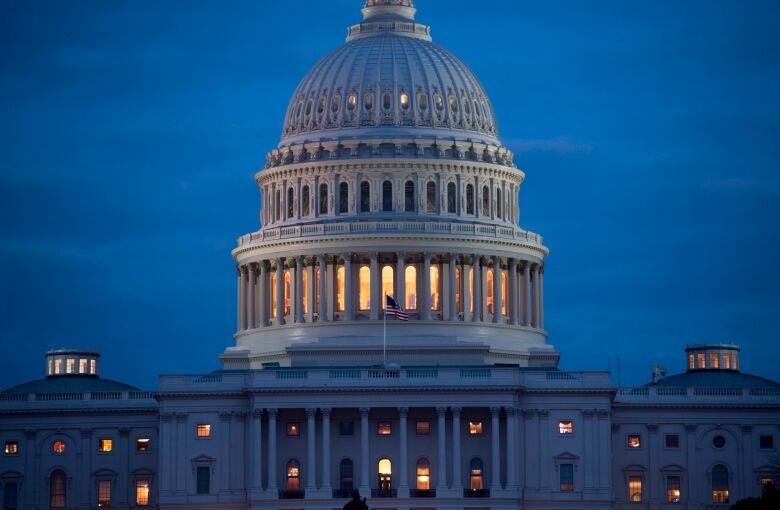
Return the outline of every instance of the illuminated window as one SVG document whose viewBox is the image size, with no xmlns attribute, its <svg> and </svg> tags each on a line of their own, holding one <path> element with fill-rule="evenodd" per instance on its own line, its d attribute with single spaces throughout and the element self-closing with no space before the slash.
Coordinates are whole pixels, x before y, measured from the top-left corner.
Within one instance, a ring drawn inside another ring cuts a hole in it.
<svg viewBox="0 0 780 510">
<path fill-rule="evenodd" d="M 458 104 L 457 99 L 454 95 L 450 95 L 449 98 L 449 103 L 450 109 L 453 113 L 457 113 L 458 111 Z"/>
<path fill-rule="evenodd" d="M 339 184 L 339 208 L 338 213 L 348 213 L 348 208 L 349 188 L 347 182 L 343 182 Z"/>
<path fill-rule="evenodd" d="M 415 184 L 410 180 L 405 182 L 404 189 L 404 210 L 407 212 L 413 212 L 416 210 L 415 201 Z"/>
<path fill-rule="evenodd" d="M 484 489 L 483 467 L 483 463 L 481 459 L 477 458 L 472 458 L 469 464 L 469 489 L 472 491 L 480 491 Z"/>
<path fill-rule="evenodd" d="M 149 506 L 150 482 L 151 481 L 143 479 L 145 480 L 136 480 L 135 485 L 135 501 L 137 506 Z"/>
<path fill-rule="evenodd" d="M 641 446 L 641 439 L 640 435 L 636 434 L 632 434 L 627 436 L 627 447 L 630 448 L 640 448 Z"/>
<path fill-rule="evenodd" d="M 48 359 L 47 362 L 47 375 L 53 375 L 54 371 L 53 370 L 53 361 L 52 359 Z"/>
<path fill-rule="evenodd" d="M 98 451 L 102 453 L 107 453 L 112 451 L 113 447 L 113 443 L 112 439 L 99 439 L 98 442 Z"/>
<path fill-rule="evenodd" d="M 370 183 L 367 181 L 362 181 L 360 185 L 360 212 L 370 212 Z"/>
<path fill-rule="evenodd" d="M 19 441 L 6 441 L 4 445 L 4 454 L 9 455 L 15 455 L 19 453 Z"/>
<path fill-rule="evenodd" d="M 289 188 L 287 192 L 287 218 L 292 218 L 294 215 L 294 192 L 293 188 Z"/>
<path fill-rule="evenodd" d="M 201 438 L 211 438 L 211 424 L 196 424 L 196 437 Z"/>
<path fill-rule="evenodd" d="M 444 102 L 442 97 L 439 93 L 435 93 L 437 94 L 434 94 L 434 102 L 436 109 L 440 111 L 442 110 L 444 106 Z"/>
<path fill-rule="evenodd" d="M 490 195 L 489 188 L 485 185 L 482 192 L 482 216 L 489 216 L 490 212 Z"/>
<path fill-rule="evenodd" d="M 378 421 L 377 434 L 380 435 L 391 435 L 392 433 L 392 427 L 391 422 L 387 421 L 380 421 L 379 423 Z"/>
<path fill-rule="evenodd" d="M 469 301 L 469 313 L 473 313 L 474 309 L 474 305 L 476 301 L 477 297 L 473 291 L 474 287 L 474 271 L 468 271 L 469 275 L 469 284 L 468 282 L 469 287 L 472 291 L 471 299 Z"/>
<path fill-rule="evenodd" d="M 738 369 L 737 358 L 737 354 L 731 354 L 731 367 L 733 370 L 737 370 Z"/>
<path fill-rule="evenodd" d="M 51 473 L 49 485 L 50 493 L 50 500 L 49 504 L 50 508 L 65 508 L 66 504 L 66 476 L 64 471 L 60 470 L 56 470 Z"/>
<path fill-rule="evenodd" d="M 461 267 L 456 265 L 455 274 L 455 300 L 456 312 L 462 312 L 462 301 L 461 272 Z"/>
<path fill-rule="evenodd" d="M 436 184 L 433 182 L 428 182 L 426 185 L 426 212 L 430 213 L 434 213 L 437 211 L 436 202 Z"/>
<path fill-rule="evenodd" d="M 759 440 L 759 449 L 774 449 L 774 437 L 771 435 L 760 435 Z"/>
<path fill-rule="evenodd" d="M 416 435 L 426 435 L 430 434 L 431 426 L 430 421 L 416 421 Z"/>
<path fill-rule="evenodd" d="M 679 435 L 675 434 L 665 434 L 665 447 L 671 449 L 675 449 L 679 448 Z"/>
<path fill-rule="evenodd" d="M 695 361 L 694 354 L 690 353 L 689 355 L 688 353 L 688 368 L 690 369 L 694 369 L 695 367 Z"/>
<path fill-rule="evenodd" d="M 666 476 L 666 485 L 667 503 L 680 503 L 681 499 L 681 476 Z"/>
<path fill-rule="evenodd" d="M 492 267 L 486 271 L 486 297 L 487 311 L 490 315 L 494 313 L 494 273 Z"/>
<path fill-rule="evenodd" d="M 57 359 L 55 360 L 54 361 L 54 373 L 58 375 L 62 373 L 62 361 L 61 359 Z"/>
<path fill-rule="evenodd" d="M 719 368 L 719 357 L 718 353 L 709 353 L 709 362 L 710 368 Z"/>
<path fill-rule="evenodd" d="M 560 464 L 559 467 L 560 487 L 560 491 L 565 492 L 570 492 L 574 490 L 574 468 L 573 464 Z"/>
<path fill-rule="evenodd" d="M 697 353 L 697 358 L 698 368 L 703 369 L 701 368 L 706 368 L 705 355 L 704 353 Z"/>
<path fill-rule="evenodd" d="M 429 280 L 430 284 L 430 302 L 431 310 L 437 311 L 441 311 L 440 286 L 441 285 L 440 278 L 440 269 L 438 265 L 431 265 L 430 268 Z"/>
<path fill-rule="evenodd" d="M 97 360 L 94 359 L 90 360 L 90 374 L 94 375 L 95 373 L 96 375 L 96 361 Z"/>
<path fill-rule="evenodd" d="M 151 438 L 136 438 L 136 452 L 141 453 L 147 453 L 151 451 L 150 447 L 151 445 Z"/>
<path fill-rule="evenodd" d="M 284 291 L 283 300 L 283 306 L 284 304 L 283 313 L 285 316 L 289 315 L 291 310 L 291 273 L 289 270 L 285 270 L 283 274 L 284 284 L 283 293 Z"/>
<path fill-rule="evenodd" d="M 206 466 L 198 466 L 196 472 L 196 494 L 210 494 L 210 467 Z"/>
<path fill-rule="evenodd" d="M 570 420 L 566 420 L 564 421 L 560 421 L 559 424 L 559 434 L 564 435 L 569 434 L 573 434 L 573 422 Z"/>
<path fill-rule="evenodd" d="M 88 371 L 88 360 L 86 359 L 79 359 L 79 374 L 86 374 Z"/>
<path fill-rule="evenodd" d="M 296 422 L 289 422 L 286 426 L 286 432 L 288 436 L 300 436 L 300 423 Z"/>
<path fill-rule="evenodd" d="M 340 488 L 343 494 L 350 494 L 354 489 L 354 473 L 353 462 L 349 459 L 343 459 L 339 465 L 339 470 Z"/>
<path fill-rule="evenodd" d="M 336 312 L 343 312 L 345 308 L 344 304 L 345 282 L 345 269 L 343 264 L 336 269 Z"/>
<path fill-rule="evenodd" d="M 364 265 L 359 268 L 358 275 L 358 288 L 359 293 L 358 297 L 359 309 L 362 311 L 369 310 L 371 307 L 370 297 L 371 299 L 371 272 L 369 266 Z"/>
<path fill-rule="evenodd" d="M 777 488 L 778 482 L 776 478 L 769 476 L 762 476 L 759 480 L 762 491 L 762 495 Z"/>
<path fill-rule="evenodd" d="M 508 273 L 506 270 L 502 270 L 501 273 L 501 314 L 505 317 L 508 313 Z"/>
<path fill-rule="evenodd" d="M 300 465 L 298 461 L 292 458 L 286 465 L 286 483 L 285 487 L 287 491 L 300 491 Z"/>
<path fill-rule="evenodd" d="M 381 277 L 382 279 L 382 295 L 383 293 L 382 301 L 383 303 L 387 302 L 384 296 L 395 296 L 394 283 L 394 277 L 393 268 L 389 265 L 385 265 L 382 269 Z"/>
<path fill-rule="evenodd" d="M 276 272 L 274 271 L 270 277 L 270 290 L 269 288 L 270 296 L 270 314 L 271 318 L 276 318 L 276 310 L 277 296 L 276 292 L 277 280 Z"/>
<path fill-rule="evenodd" d="M 642 478 L 635 476 L 630 476 L 628 483 L 628 497 L 630 502 L 642 502 L 643 498 L 642 489 Z"/>
<path fill-rule="evenodd" d="M 474 188 L 472 184 L 467 184 L 466 189 L 466 213 L 474 215 Z"/>
<path fill-rule="evenodd" d="M 730 356 L 727 354 L 723 354 L 721 358 L 721 367 L 725 369 L 729 369 L 731 368 L 730 363 Z"/>
<path fill-rule="evenodd" d="M 327 184 L 321 183 L 319 187 L 319 201 L 318 199 L 319 207 L 319 214 L 327 214 L 328 210 L 328 197 Z"/>
<path fill-rule="evenodd" d="M 447 213 L 453 214 L 456 213 L 456 187 L 455 183 L 450 182 L 447 186 Z"/>
<path fill-rule="evenodd" d="M 382 210 L 385 212 L 389 212 L 393 210 L 392 196 L 393 194 L 392 183 L 389 181 L 384 181 L 382 185 Z"/>
<path fill-rule="evenodd" d="M 111 504 L 111 480 L 98 480 L 98 508 L 110 508 Z"/>
<path fill-rule="evenodd" d="M 406 310 L 417 310 L 417 271 L 415 266 L 410 265 L 405 268 L 405 287 L 406 301 L 405 306 Z"/>
<path fill-rule="evenodd" d="M 483 432 L 483 421 L 468 421 L 468 431 L 469 435 L 481 435 Z"/>
<path fill-rule="evenodd" d="M 420 458 L 417 463 L 416 474 L 416 478 L 417 490 L 425 491 L 430 490 L 430 464 L 427 458 Z"/>
<path fill-rule="evenodd" d="M 378 482 L 379 493 L 384 495 L 391 494 L 392 488 L 392 469 L 391 462 L 388 458 L 379 459 L 378 466 Z"/>
<path fill-rule="evenodd" d="M 66 444 L 65 442 L 61 440 L 56 440 L 52 445 L 52 449 L 53 453 L 58 454 L 62 454 L 65 452 L 66 448 Z"/>
<path fill-rule="evenodd" d="M 67 359 L 66 362 L 66 374 L 70 374 L 74 373 L 75 359 Z"/>
<path fill-rule="evenodd" d="M 317 110 L 318 114 L 322 114 L 325 108 L 325 100 L 324 96 L 320 96 L 318 101 L 318 105 Z"/>
<path fill-rule="evenodd" d="M 400 95 L 400 104 L 403 109 L 406 110 L 408 109 L 410 105 L 410 101 L 409 96 L 407 93 L 403 92 Z"/>
<path fill-rule="evenodd" d="M 347 100 L 347 107 L 349 111 L 353 111 L 355 109 L 357 102 L 357 98 L 356 94 L 349 94 Z"/>
<path fill-rule="evenodd" d="M 301 203 L 302 211 L 302 216 L 308 216 L 310 213 L 310 190 L 308 185 L 304 185 L 302 189 Z"/>
<path fill-rule="evenodd" d="M 309 289 L 308 274 L 308 270 L 304 267 L 300 267 L 296 269 L 301 272 L 302 294 L 303 311 L 304 315 L 309 313 L 308 298 Z"/>
<path fill-rule="evenodd" d="M 711 475 L 712 485 L 712 503 L 729 503 L 729 475 L 728 470 L 723 464 L 719 464 L 713 467 Z"/>
<path fill-rule="evenodd" d="M 319 287 L 320 271 L 319 266 L 314 270 L 314 305 L 316 313 L 320 313 L 320 298 Z"/>
</svg>

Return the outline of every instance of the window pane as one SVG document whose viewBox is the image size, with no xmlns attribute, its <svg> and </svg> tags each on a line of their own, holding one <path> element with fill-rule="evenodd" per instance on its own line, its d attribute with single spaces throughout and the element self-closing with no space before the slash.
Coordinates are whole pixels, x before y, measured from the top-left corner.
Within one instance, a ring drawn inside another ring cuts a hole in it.
<svg viewBox="0 0 780 510">
<path fill-rule="evenodd" d="M 196 436 L 202 438 L 206 438 L 211 436 L 211 425 L 209 424 L 198 424 L 196 427 Z"/>
<path fill-rule="evenodd" d="M 198 466 L 197 471 L 196 488 L 197 494 L 210 494 L 210 468 L 207 466 Z"/>
<path fill-rule="evenodd" d="M 462 312 L 461 295 L 462 288 L 461 287 L 461 267 L 456 265 L 455 274 L 455 280 L 456 278 L 455 287 L 455 299 L 456 313 Z"/>
<path fill-rule="evenodd" d="M 494 289 L 494 282 L 493 284 L 494 273 L 492 268 L 487 270 L 486 277 L 486 297 L 487 311 L 489 314 L 493 314 L 494 306 L 493 307 L 494 301 L 493 291 Z"/>
<path fill-rule="evenodd" d="M 665 436 L 665 444 L 666 448 L 679 448 L 679 435 L 675 434 L 669 434 Z"/>
<path fill-rule="evenodd" d="M 348 184 L 343 182 L 339 186 L 339 213 L 348 213 Z"/>
<path fill-rule="evenodd" d="M 322 183 L 324 184 L 320 184 L 319 191 L 319 214 L 327 214 L 328 206 L 328 199 L 327 184 Z"/>
<path fill-rule="evenodd" d="M 304 186 L 302 189 L 301 203 L 302 205 L 302 216 L 309 216 L 309 211 L 310 193 L 309 186 Z"/>
<path fill-rule="evenodd" d="M 150 450 L 150 445 L 151 441 L 150 438 L 137 438 L 136 441 L 136 451 L 139 452 L 149 452 Z"/>
<path fill-rule="evenodd" d="M 277 298 L 276 289 L 277 281 L 276 272 L 274 271 L 270 277 L 270 287 L 269 291 L 270 295 L 270 314 L 271 318 L 276 318 L 276 306 Z"/>
<path fill-rule="evenodd" d="M 336 273 L 336 311 L 340 312 L 344 311 L 345 274 L 345 270 L 343 265 L 337 268 Z"/>
<path fill-rule="evenodd" d="M 501 274 L 501 294 L 502 298 L 501 303 L 501 314 L 505 317 L 508 313 L 508 271 L 502 269 Z"/>
<path fill-rule="evenodd" d="M 287 435 L 290 436 L 299 436 L 300 434 L 300 424 L 297 422 L 289 422 L 291 423 L 287 423 L 286 427 Z"/>
<path fill-rule="evenodd" d="M 483 433 L 483 422 L 479 421 L 468 421 L 468 431 L 469 435 L 479 435 Z"/>
<path fill-rule="evenodd" d="M 627 436 L 627 444 L 628 448 L 640 448 L 641 446 L 641 439 L 640 435 L 633 434 Z"/>
<path fill-rule="evenodd" d="M 381 421 L 383 422 L 378 422 L 378 427 L 377 431 L 378 435 L 391 435 L 392 433 L 392 429 L 391 422 L 385 421 Z"/>
<path fill-rule="evenodd" d="M 456 213 L 456 187 L 455 183 L 449 183 L 447 187 L 447 213 Z"/>
<path fill-rule="evenodd" d="M 19 445 L 18 441 L 6 441 L 4 447 L 4 453 L 7 455 L 15 455 L 19 453 Z"/>
<path fill-rule="evenodd" d="M 417 464 L 416 476 L 417 484 L 417 490 L 430 490 L 430 465 L 428 459 L 420 459 Z"/>
<path fill-rule="evenodd" d="M 573 422 L 569 420 L 565 420 L 567 421 L 560 421 L 559 424 L 559 434 L 572 434 L 573 432 Z"/>
<path fill-rule="evenodd" d="M 406 181 L 404 188 L 404 202 L 405 206 L 404 210 L 407 212 L 415 212 L 415 187 L 413 181 Z"/>
<path fill-rule="evenodd" d="M 440 292 L 440 269 L 438 265 L 431 265 L 430 270 L 430 298 L 431 310 L 437 311 L 441 311 Z"/>
<path fill-rule="evenodd" d="M 433 182 L 428 182 L 426 186 L 426 212 L 431 213 L 435 213 L 437 208 L 436 207 L 436 184 Z"/>
<path fill-rule="evenodd" d="M 290 460 L 287 465 L 286 474 L 286 491 L 300 491 L 300 467 L 297 460 Z"/>
<path fill-rule="evenodd" d="M 640 502 L 643 500 L 642 495 L 642 481 L 641 477 L 629 477 L 629 482 L 628 486 L 629 494 L 629 502 Z"/>
<path fill-rule="evenodd" d="M 419 435 L 428 435 L 430 432 L 430 422 L 428 421 L 417 421 L 416 424 L 416 434 Z"/>
<path fill-rule="evenodd" d="M 712 503 L 729 503 L 729 474 L 727 468 L 720 464 L 713 467 L 712 472 Z"/>
<path fill-rule="evenodd" d="M 146 506 L 149 504 L 149 500 L 150 484 L 149 480 L 136 480 L 136 505 L 141 506 Z"/>
<path fill-rule="evenodd" d="M 468 184 L 466 188 L 466 192 L 467 214 L 474 214 L 474 188 L 472 184 Z"/>
<path fill-rule="evenodd" d="M 417 310 L 417 283 L 416 278 L 417 274 L 416 267 L 412 265 L 408 265 L 405 270 L 405 278 L 406 310 Z"/>
<path fill-rule="evenodd" d="M 360 212 L 370 212 L 370 183 L 366 181 L 362 181 L 360 188 Z"/>
<path fill-rule="evenodd" d="M 362 311 L 369 310 L 371 307 L 370 299 L 371 295 L 371 279 L 370 268 L 364 265 L 360 267 L 358 274 L 359 282 L 359 297 L 358 295 L 359 309 Z"/>
<path fill-rule="evenodd" d="M 3 485 L 3 495 L 4 509 L 13 510 L 18 510 L 18 486 L 16 482 L 5 482 Z"/>
<path fill-rule="evenodd" d="M 283 312 L 285 316 L 289 315 L 291 310 L 291 288 L 292 284 L 291 277 L 291 270 L 285 270 L 283 274 L 284 282 L 284 286 L 283 290 L 284 294 L 283 299 Z"/>
<path fill-rule="evenodd" d="M 387 265 L 382 268 L 382 303 L 385 303 L 385 295 L 394 296 L 395 294 L 394 286 L 393 269 L 391 266 Z"/>
<path fill-rule="evenodd" d="M 304 314 L 308 314 L 309 312 L 308 298 L 309 290 L 308 273 L 308 269 L 304 267 L 296 269 L 301 272 L 302 292 L 302 296 L 303 310 Z"/>
<path fill-rule="evenodd" d="M 681 480 L 679 476 L 666 476 L 667 502 L 672 503 L 679 503 L 681 500 Z"/>
<path fill-rule="evenodd" d="M 50 508 L 65 508 L 66 498 L 66 476 L 63 470 L 55 470 L 50 477 Z"/>
<path fill-rule="evenodd" d="M 112 439 L 99 439 L 98 442 L 98 451 L 104 453 L 111 452 L 113 448 L 113 443 Z"/>
<path fill-rule="evenodd" d="M 475 458 L 470 461 L 469 470 L 469 486 L 470 490 L 474 491 L 479 490 L 483 490 L 484 487 L 483 482 L 483 465 L 481 459 Z"/>
<path fill-rule="evenodd" d="M 388 212 L 393 210 L 392 199 L 392 183 L 389 181 L 384 181 L 382 188 L 382 211 Z"/>
<path fill-rule="evenodd" d="M 566 492 L 573 491 L 574 487 L 573 470 L 573 464 L 562 464 L 559 466 L 560 476 L 560 490 Z"/>
</svg>

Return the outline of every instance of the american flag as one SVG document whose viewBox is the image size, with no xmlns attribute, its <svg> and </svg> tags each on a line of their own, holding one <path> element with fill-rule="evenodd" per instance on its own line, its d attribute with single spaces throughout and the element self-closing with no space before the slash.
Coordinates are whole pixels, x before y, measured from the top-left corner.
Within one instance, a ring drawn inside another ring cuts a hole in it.
<svg viewBox="0 0 780 510">
<path fill-rule="evenodd" d="M 409 316 L 395 300 L 394 298 L 389 295 L 386 295 L 386 311 L 385 309 L 386 316 L 395 316 L 398 320 L 405 321 L 409 321 Z"/>
</svg>

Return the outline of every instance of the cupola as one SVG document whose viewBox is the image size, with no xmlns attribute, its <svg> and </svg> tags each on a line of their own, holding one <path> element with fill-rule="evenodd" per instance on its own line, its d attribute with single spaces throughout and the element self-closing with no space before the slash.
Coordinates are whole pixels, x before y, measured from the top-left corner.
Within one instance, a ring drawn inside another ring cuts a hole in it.
<svg viewBox="0 0 780 510">
<path fill-rule="evenodd" d="M 688 345 L 685 350 L 687 357 L 687 371 L 702 370 L 723 370 L 738 371 L 739 361 L 739 347 L 734 344 L 695 344 L 693 345 Z"/>
<path fill-rule="evenodd" d="M 46 354 L 46 377 L 71 376 L 98 376 L 98 361 L 100 357 L 99 352 L 68 349 L 49 350 Z"/>
</svg>

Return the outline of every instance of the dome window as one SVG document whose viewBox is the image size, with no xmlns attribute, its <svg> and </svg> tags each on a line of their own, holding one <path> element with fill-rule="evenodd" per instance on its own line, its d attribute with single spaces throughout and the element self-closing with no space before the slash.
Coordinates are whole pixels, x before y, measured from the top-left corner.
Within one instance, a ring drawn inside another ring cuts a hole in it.
<svg viewBox="0 0 780 510">
<path fill-rule="evenodd" d="M 440 94 L 436 93 L 435 95 L 434 93 L 434 101 L 436 109 L 439 111 L 443 110 L 444 106 L 444 102 L 442 97 Z"/>
<path fill-rule="evenodd" d="M 312 101 L 313 100 L 309 99 L 306 104 L 306 107 L 305 114 L 307 117 L 311 115 L 312 109 Z"/>
<path fill-rule="evenodd" d="M 302 110 L 303 104 L 302 102 L 299 102 L 296 109 L 296 113 L 295 114 L 296 118 L 299 118 L 301 114 Z"/>
<path fill-rule="evenodd" d="M 405 110 L 408 110 L 410 105 L 410 100 L 409 96 L 406 92 L 402 92 L 400 95 L 400 103 L 401 107 Z"/>
<path fill-rule="evenodd" d="M 373 93 L 368 92 L 364 97 L 364 106 L 365 110 L 370 111 L 373 109 L 374 103 L 374 97 Z"/>
<path fill-rule="evenodd" d="M 457 99 L 454 95 L 450 95 L 449 98 L 449 103 L 450 109 L 453 113 L 457 113 L 458 111 L 458 104 Z"/>
<path fill-rule="evenodd" d="M 465 96 L 464 95 L 463 102 L 464 112 L 466 115 L 470 115 L 471 113 L 470 103 L 469 102 Z"/>
<path fill-rule="evenodd" d="M 425 111 L 427 108 L 427 96 L 423 93 L 422 92 L 418 94 L 418 106 L 420 110 Z"/>
<path fill-rule="evenodd" d="M 480 115 L 480 112 L 479 105 L 476 99 L 475 98 L 473 102 L 474 104 L 474 111 L 475 115 Z"/>
<path fill-rule="evenodd" d="M 347 103 L 347 107 L 349 111 L 353 111 L 355 108 L 357 104 L 357 95 L 353 93 L 348 96 Z"/>
<path fill-rule="evenodd" d="M 385 93 L 383 97 L 383 108 L 388 111 L 391 107 L 392 103 L 391 96 L 389 93 Z"/>
<path fill-rule="evenodd" d="M 322 114 L 325 108 L 325 98 L 321 95 L 318 102 L 317 112 L 318 114 Z"/>
<path fill-rule="evenodd" d="M 339 110 L 341 98 L 339 94 L 337 94 L 332 97 L 331 102 L 331 111 L 334 113 L 338 112 Z"/>
</svg>

